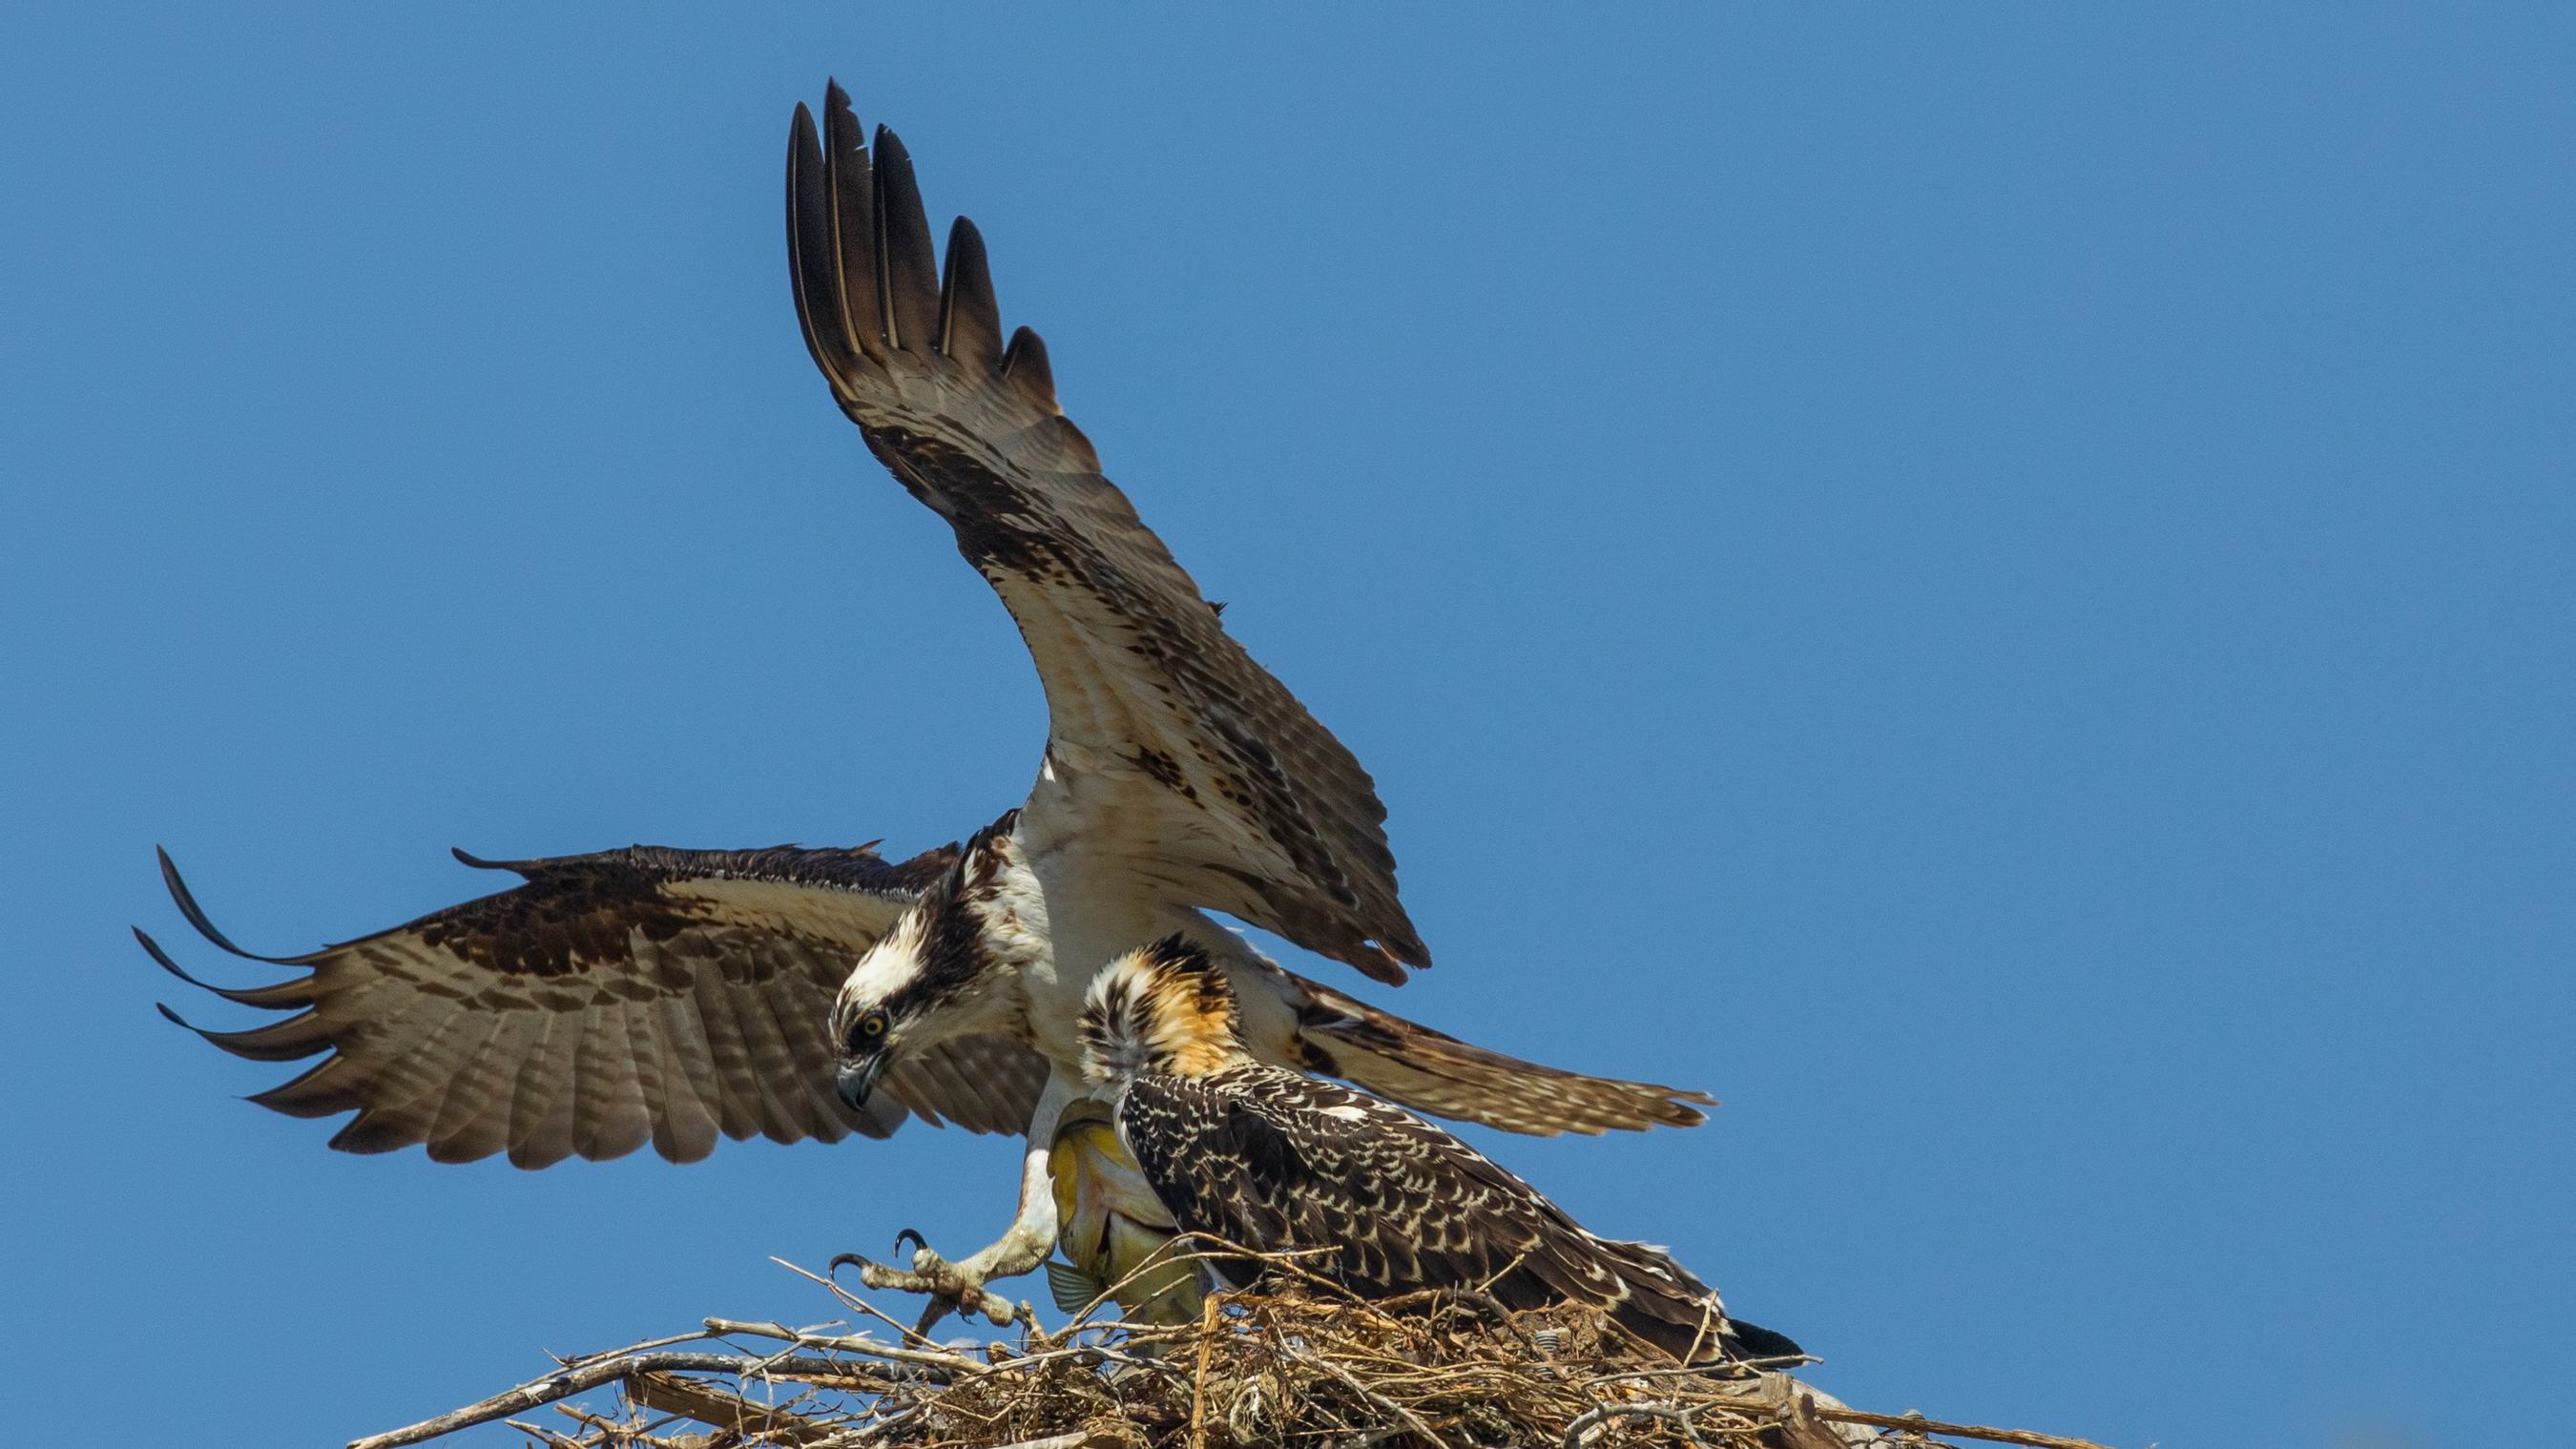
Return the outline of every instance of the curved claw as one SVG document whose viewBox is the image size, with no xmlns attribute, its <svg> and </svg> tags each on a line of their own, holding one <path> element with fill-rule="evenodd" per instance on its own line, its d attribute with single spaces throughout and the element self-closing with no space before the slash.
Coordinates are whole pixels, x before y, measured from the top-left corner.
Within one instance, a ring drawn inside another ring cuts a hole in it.
<svg viewBox="0 0 2576 1449">
<path fill-rule="evenodd" d="M 855 1265 L 861 1270 L 862 1284 L 873 1290 L 892 1290 L 925 1294 L 930 1300 L 913 1332 L 923 1337 L 942 1318 L 953 1312 L 965 1317 L 979 1314 L 999 1326 L 1007 1326 L 1025 1317 L 1034 1326 L 1034 1313 L 1026 1304 L 1016 1307 L 985 1288 L 980 1278 L 966 1276 L 931 1249 L 919 1232 L 906 1228 L 895 1240 L 899 1252 L 907 1240 L 916 1246 L 911 1271 L 892 1268 L 855 1253 L 839 1253 L 828 1263 L 826 1276 L 835 1278 L 842 1267 Z"/>
</svg>

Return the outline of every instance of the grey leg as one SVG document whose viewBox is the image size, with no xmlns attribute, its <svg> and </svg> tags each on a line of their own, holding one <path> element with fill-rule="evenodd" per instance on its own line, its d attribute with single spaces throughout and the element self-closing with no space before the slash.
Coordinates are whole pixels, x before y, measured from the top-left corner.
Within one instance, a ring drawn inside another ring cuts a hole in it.
<svg viewBox="0 0 2576 1449">
<path fill-rule="evenodd" d="M 1024 1150 L 1018 1204 L 1013 1221 L 999 1240 L 953 1263 L 923 1243 L 917 1232 L 905 1234 L 917 1245 L 908 1272 L 846 1253 L 833 1264 L 858 1263 L 863 1284 L 872 1289 L 924 1293 L 932 1298 L 915 1332 L 924 1332 L 952 1310 L 963 1316 L 980 1314 L 996 1325 L 1007 1325 L 1019 1317 L 1022 1311 L 1008 1300 L 985 1289 L 989 1281 L 1028 1274 L 1041 1264 L 1055 1247 L 1059 1228 L 1048 1157 L 1061 1114 L 1083 1088 L 1059 1068 L 1052 1072 L 1029 1123 Z"/>
</svg>

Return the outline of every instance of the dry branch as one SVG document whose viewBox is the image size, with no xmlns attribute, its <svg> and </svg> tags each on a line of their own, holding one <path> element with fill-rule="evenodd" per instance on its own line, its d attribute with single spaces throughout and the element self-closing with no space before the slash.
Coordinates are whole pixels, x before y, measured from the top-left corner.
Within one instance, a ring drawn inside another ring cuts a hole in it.
<svg viewBox="0 0 2576 1449">
<path fill-rule="evenodd" d="M 494 1396 L 407 1427 L 351 1441 L 347 1449 L 398 1449 L 551 1403 L 640 1375 L 656 1373 L 718 1373 L 743 1378 L 763 1377 L 812 1384 L 854 1386 L 877 1392 L 895 1384 L 891 1376 L 867 1364 L 808 1357 L 759 1359 L 719 1353 L 658 1349 L 578 1363 Z"/>
<path fill-rule="evenodd" d="M 668 1339 L 565 1365 L 553 1374 L 420 1424 L 355 1442 L 350 1449 L 396 1449 L 598 1389 L 623 1389 L 624 1419 L 564 1406 L 588 1431 L 578 1439 L 529 1430 L 553 1449 L 702 1445 L 715 1449 L 1245 1449 L 1329 1444 L 1404 1449 L 1513 1445 L 1600 1449 L 1647 1445 L 1701 1449 L 1851 1449 L 1854 1445 L 1923 1446 L 1940 1436 L 2036 1449 L 2102 1449 L 2087 1440 L 1854 1410 L 1779 1371 L 1683 1369 L 1574 1308 L 1514 1314 L 1480 1295 L 1426 1297 L 1399 1305 L 1363 1303 L 1291 1268 L 1280 1291 L 1215 1297 L 1196 1323 L 1149 1327 L 1079 1322 L 1053 1335 L 1030 1331 L 977 1353 L 784 1324 L 709 1317 L 704 1334 L 782 1345 L 769 1357 L 673 1349 Z M 702 1424 L 715 1433 L 670 1438 L 647 1413 Z M 749 1393 L 755 1383 L 773 1390 L 767 1403 Z"/>
</svg>

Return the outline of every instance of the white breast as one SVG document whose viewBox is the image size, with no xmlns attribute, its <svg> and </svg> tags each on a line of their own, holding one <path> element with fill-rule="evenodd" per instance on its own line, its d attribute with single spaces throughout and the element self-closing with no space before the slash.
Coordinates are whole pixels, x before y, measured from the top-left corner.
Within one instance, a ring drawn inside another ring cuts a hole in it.
<svg viewBox="0 0 2576 1449">
<path fill-rule="evenodd" d="M 1245 1040 L 1266 1060 L 1296 1061 L 1284 1048 L 1296 1029 L 1294 1015 L 1277 986 L 1280 970 L 1240 935 L 1197 910 L 1168 904 L 1171 892 L 1135 872 L 1133 851 L 1088 850 L 1083 836 L 1028 834 L 1033 819 L 1063 820 L 1067 812 L 1025 812 L 1013 838 L 1013 860 L 1026 866 L 1010 872 L 996 906 L 1018 916 L 1044 920 L 1042 932 L 1024 942 L 1034 952 L 1021 972 L 1032 1045 L 1070 1069 L 1078 1070 L 1081 1052 L 1075 1035 L 1084 994 L 1100 968 L 1136 947 L 1179 933 L 1198 943 L 1229 973 L 1241 1007 Z M 1115 815 L 1086 822 L 1086 834 L 1116 834 L 1121 822 Z M 1037 796 L 1066 789 L 1063 780 L 1042 779 Z"/>
</svg>

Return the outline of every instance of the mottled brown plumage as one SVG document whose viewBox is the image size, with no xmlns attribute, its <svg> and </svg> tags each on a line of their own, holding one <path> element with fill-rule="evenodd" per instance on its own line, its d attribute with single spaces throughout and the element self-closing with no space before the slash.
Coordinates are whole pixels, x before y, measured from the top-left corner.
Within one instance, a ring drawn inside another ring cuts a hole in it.
<svg viewBox="0 0 2576 1449">
<path fill-rule="evenodd" d="M 1795 1354 L 1797 1346 L 1775 1333 L 1729 1320 L 1716 1293 L 1656 1247 L 1595 1236 L 1518 1177 L 1428 1122 L 1363 1093 L 1254 1060 L 1237 1037 L 1225 977 L 1196 946 L 1176 938 L 1121 958 L 1093 982 L 1083 1021 L 1087 1071 L 1114 1099 L 1114 1121 L 1139 1170 L 1182 1231 L 1265 1253 L 1294 1255 L 1296 1264 L 1372 1299 L 1437 1288 L 1481 1288 L 1512 1309 L 1572 1301 L 1596 1306 L 1622 1327 L 1684 1360 Z M 1221 1255 L 1212 1260 L 1215 1272 L 1236 1281 L 1262 1270 L 1256 1261 Z"/>
<path fill-rule="evenodd" d="M 1565 1073 L 1459 1042 L 1278 968 L 1203 912 L 1226 912 L 1394 984 L 1431 958 L 1401 905 L 1375 786 L 1350 753 L 1225 632 L 1219 613 L 1104 475 L 1089 441 L 1060 411 L 1046 347 L 1026 328 L 1005 332 L 981 235 L 962 219 L 948 233 L 945 275 L 908 154 L 889 131 L 869 142 L 836 85 L 821 120 L 797 108 L 786 179 L 790 275 L 802 333 L 838 404 L 904 489 L 941 515 L 1017 621 L 1040 673 L 1051 715 L 1043 767 L 1024 804 L 969 843 L 895 864 L 868 850 L 705 852 L 645 848 L 514 864 L 523 886 L 280 964 L 302 969 L 289 981 L 216 993 L 287 1017 L 247 1031 L 202 1033 L 227 1051 L 261 1060 L 323 1060 L 255 1101 L 302 1116 L 355 1112 L 332 1143 L 362 1152 L 420 1143 L 441 1160 L 506 1153 L 522 1166 L 632 1151 L 646 1141 L 680 1161 L 705 1155 L 720 1137 L 885 1135 L 907 1114 L 1027 1135 L 1042 1152 L 1079 1080 L 1073 1029 L 1084 981 L 1119 949 L 1178 926 L 1225 951 L 1262 1057 L 1347 1077 L 1420 1108 L 1531 1133 L 1697 1123 L 1699 1093 Z M 960 1267 L 1007 1276 L 1054 1230 L 1028 1177 L 1010 1239 Z M 184 913 L 219 946 L 226 943 L 169 874 Z"/>
<path fill-rule="evenodd" d="M 235 1003 L 293 1014 L 245 1031 L 194 1031 L 235 1055 L 265 1062 L 325 1058 L 303 1074 L 250 1100 L 296 1117 L 358 1113 L 330 1142 L 342 1151 L 379 1152 L 422 1143 L 437 1160 L 467 1161 L 504 1151 L 520 1166 L 623 1155 L 650 1141 L 664 1158 L 691 1162 L 710 1153 L 718 1137 L 837 1140 L 853 1131 L 882 1138 L 911 1114 L 993 1133 L 1023 1129 L 1047 1067 L 1022 1044 L 988 1036 L 958 1037 L 892 1075 L 885 1099 L 855 1112 L 836 1096 L 825 1013 L 850 964 L 923 889 L 951 869 L 955 846 L 894 864 L 867 850 L 692 851 L 642 846 L 581 857 L 477 864 L 516 871 L 526 883 L 375 934 L 295 957 L 258 957 L 235 946 L 207 919 L 164 854 L 164 879 L 189 923 L 221 949 L 304 973 L 265 987 L 222 988 L 195 981 L 139 930 L 144 947 L 171 972 Z"/>
<path fill-rule="evenodd" d="M 792 278 L 805 340 L 840 404 L 896 479 L 950 523 L 962 554 L 991 582 L 1022 628 L 1045 687 L 1060 791 L 1032 794 L 1033 829 L 1051 809 L 1083 816 L 1140 815 L 1152 828 L 1101 847 L 1138 851 L 1136 865 L 1196 907 L 1223 910 L 1392 983 L 1431 958 L 1399 901 L 1375 785 L 1351 754 L 1226 633 L 1217 611 L 1101 470 L 1090 441 L 1059 411 L 1042 344 L 1024 327 L 1004 347 L 981 235 L 962 219 L 952 231 L 945 281 L 935 277 L 925 210 L 901 141 L 880 126 L 872 150 L 838 85 L 830 89 L 820 130 L 801 106 L 791 134 L 787 196 Z"/>
</svg>

